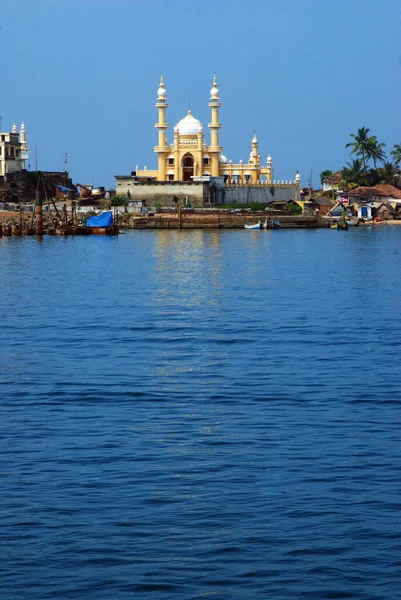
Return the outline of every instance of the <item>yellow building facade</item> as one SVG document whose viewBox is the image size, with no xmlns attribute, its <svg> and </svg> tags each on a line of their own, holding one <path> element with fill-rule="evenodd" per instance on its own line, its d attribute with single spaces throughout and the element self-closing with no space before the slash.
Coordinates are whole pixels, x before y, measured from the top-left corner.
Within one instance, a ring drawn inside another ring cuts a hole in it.
<svg viewBox="0 0 401 600">
<path fill-rule="evenodd" d="M 157 95 L 158 121 L 155 126 L 158 130 L 158 145 L 153 148 L 158 157 L 158 170 L 136 169 L 136 177 L 156 181 L 191 181 L 204 177 L 224 177 L 225 184 L 276 184 L 272 180 L 273 169 L 271 156 L 268 157 L 265 165 L 261 165 L 257 136 L 253 135 L 249 160 L 246 164 L 241 161 L 236 164 L 226 158 L 223 153 L 223 148 L 220 144 L 219 133 L 221 126 L 219 119 L 219 110 L 221 106 L 219 94 L 219 89 L 215 76 L 210 91 L 209 107 L 211 111 L 211 121 L 208 125 L 210 136 L 210 144 L 206 141 L 202 124 L 189 110 L 187 115 L 177 123 L 174 129 L 174 139 L 172 144 L 168 144 L 167 137 L 168 124 L 166 117 L 168 105 L 163 77 L 161 77 Z M 293 184 L 298 182 L 298 173 Z M 293 185 L 288 180 L 284 185 Z"/>
</svg>

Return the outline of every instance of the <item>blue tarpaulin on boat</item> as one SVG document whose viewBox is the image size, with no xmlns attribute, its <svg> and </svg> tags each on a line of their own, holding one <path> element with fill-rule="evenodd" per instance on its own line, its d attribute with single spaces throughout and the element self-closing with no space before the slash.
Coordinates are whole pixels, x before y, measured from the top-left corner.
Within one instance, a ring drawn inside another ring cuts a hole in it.
<svg viewBox="0 0 401 600">
<path fill-rule="evenodd" d="M 87 219 L 86 224 L 87 227 L 107 227 L 112 225 L 113 223 L 112 211 L 107 211 L 98 216 L 93 216 Z"/>
</svg>

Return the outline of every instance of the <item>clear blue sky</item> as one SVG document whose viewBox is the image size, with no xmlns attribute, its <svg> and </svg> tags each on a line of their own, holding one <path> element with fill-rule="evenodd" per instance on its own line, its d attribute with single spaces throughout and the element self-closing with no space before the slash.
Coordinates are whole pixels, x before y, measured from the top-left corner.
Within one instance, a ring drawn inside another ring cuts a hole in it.
<svg viewBox="0 0 401 600">
<path fill-rule="evenodd" d="M 293 179 L 298 168 L 306 185 L 309 169 L 313 169 L 315 186 L 321 170 L 341 168 L 348 159 L 348 135 L 364 125 L 391 149 L 393 143 L 401 143 L 400 4 L 395 0 L 166 0 L 0 0 L 0 31 L 1 83 L 0 110 L 3 131 L 11 129 L 13 122 L 26 121 L 31 168 L 35 167 L 35 145 L 38 149 L 38 165 L 41 170 L 63 169 L 64 152 L 70 153 L 68 168 L 75 182 L 114 187 L 114 175 L 128 173 L 137 166 L 157 167 L 153 147 L 157 142 L 155 98 L 161 71 L 164 75 L 168 99 L 168 140 L 172 141 L 174 124 L 186 114 L 189 101 L 194 115 L 202 121 L 206 133 L 210 116 L 207 102 L 214 71 L 217 75 L 223 105 L 220 113 L 222 145 L 227 158 L 248 160 L 252 135 L 256 129 L 262 160 L 272 153 L 275 179 Z"/>
</svg>

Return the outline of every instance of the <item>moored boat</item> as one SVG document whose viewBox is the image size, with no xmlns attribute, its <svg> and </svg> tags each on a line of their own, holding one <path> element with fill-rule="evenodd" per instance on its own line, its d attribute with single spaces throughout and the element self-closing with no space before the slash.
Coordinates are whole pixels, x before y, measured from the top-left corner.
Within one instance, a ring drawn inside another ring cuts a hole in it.
<svg viewBox="0 0 401 600">
<path fill-rule="evenodd" d="M 338 222 L 331 224 L 330 228 L 334 230 L 348 230 L 348 226 L 347 222 L 339 221 Z"/>
<path fill-rule="evenodd" d="M 346 218 L 346 222 L 348 226 L 358 226 L 360 221 L 358 217 L 352 217 L 347 219 Z"/>
<path fill-rule="evenodd" d="M 112 211 L 104 211 L 103 213 L 97 216 L 90 217 L 86 220 L 86 224 L 84 228 L 83 228 L 86 234 L 105 235 L 113 235 L 119 233 L 118 225 L 113 222 L 113 216 Z"/>
<path fill-rule="evenodd" d="M 266 219 L 262 226 L 265 229 L 279 229 L 280 227 L 280 222 L 272 220 L 273 219 Z"/>
<path fill-rule="evenodd" d="M 259 220 L 259 222 L 255 224 L 245 223 L 244 226 L 247 229 L 261 229 L 261 223 Z"/>
</svg>

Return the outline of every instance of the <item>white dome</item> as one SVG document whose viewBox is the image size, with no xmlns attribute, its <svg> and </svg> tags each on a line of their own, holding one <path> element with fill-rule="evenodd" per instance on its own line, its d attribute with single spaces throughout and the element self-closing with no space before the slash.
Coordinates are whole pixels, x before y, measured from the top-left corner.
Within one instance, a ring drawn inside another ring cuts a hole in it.
<svg viewBox="0 0 401 600">
<path fill-rule="evenodd" d="M 228 159 L 222 154 L 220 154 L 219 157 L 219 163 L 222 164 L 226 164 L 228 163 Z"/>
<path fill-rule="evenodd" d="M 163 87 L 159 87 L 158 90 L 158 95 L 159 99 L 161 97 L 165 97 L 166 95 L 166 89 Z"/>
<path fill-rule="evenodd" d="M 210 94 L 212 98 L 218 97 L 219 93 L 218 87 L 213 85 L 213 86 L 210 91 Z"/>
<path fill-rule="evenodd" d="M 193 116 L 190 110 L 188 110 L 188 114 L 182 119 L 178 122 L 177 127 L 180 135 L 197 135 L 199 128 L 203 129 L 200 121 Z"/>
</svg>

